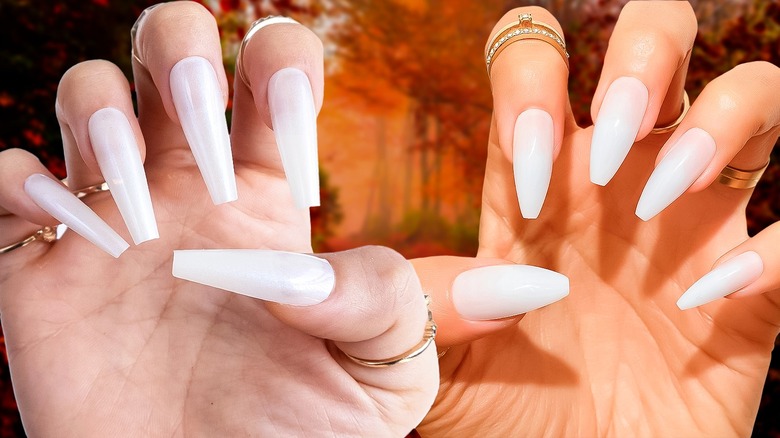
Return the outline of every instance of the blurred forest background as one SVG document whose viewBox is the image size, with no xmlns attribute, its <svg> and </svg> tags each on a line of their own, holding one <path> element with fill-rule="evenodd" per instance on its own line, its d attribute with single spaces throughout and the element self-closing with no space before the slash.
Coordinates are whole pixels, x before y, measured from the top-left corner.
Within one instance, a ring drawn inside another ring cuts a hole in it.
<svg viewBox="0 0 780 438">
<path fill-rule="evenodd" d="M 225 66 L 232 82 L 235 54 L 246 29 L 254 19 L 270 14 L 288 15 L 315 30 L 326 44 L 326 103 L 319 118 L 322 193 L 322 207 L 312 211 L 315 250 L 337 250 L 369 243 L 391 246 L 409 257 L 443 254 L 476 254 L 484 162 L 492 103 L 481 52 L 493 24 L 511 7 L 533 4 L 544 6 L 557 16 L 567 35 L 571 60 L 570 89 L 573 109 L 580 125 L 590 124 L 589 107 L 610 33 L 625 0 L 547 0 L 525 1 L 499 0 L 201 0 L 215 15 L 221 30 Z M 35 152 L 59 178 L 65 176 L 60 135 L 53 109 L 58 79 L 71 66 L 83 60 L 101 58 L 113 61 L 131 78 L 129 30 L 139 13 L 155 0 L 0 0 L 0 150 L 17 146 Z M 685 88 L 693 100 L 710 80 L 743 62 L 762 59 L 780 66 L 780 0 L 691 1 L 701 24 Z M 751 235 L 780 218 L 780 151 L 776 147 L 770 167 L 747 208 Z M 753 436 L 780 436 L 780 352 L 776 349 Z M 0 436 L 23 436 L 5 362 L 0 364 Z"/>
</svg>

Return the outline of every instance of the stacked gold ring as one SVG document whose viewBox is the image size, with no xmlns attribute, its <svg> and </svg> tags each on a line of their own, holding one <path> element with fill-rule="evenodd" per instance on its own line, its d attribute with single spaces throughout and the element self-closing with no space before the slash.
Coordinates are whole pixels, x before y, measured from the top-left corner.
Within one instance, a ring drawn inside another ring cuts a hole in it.
<svg viewBox="0 0 780 438">
<path fill-rule="evenodd" d="M 545 23 L 534 21 L 531 14 L 520 14 L 518 17 L 518 22 L 509 24 L 498 31 L 491 40 L 485 55 L 485 61 L 489 77 L 494 61 L 504 49 L 515 42 L 530 39 L 542 41 L 547 43 L 554 47 L 561 56 L 568 70 L 569 66 L 569 57 L 563 37 L 553 28 Z"/>
</svg>

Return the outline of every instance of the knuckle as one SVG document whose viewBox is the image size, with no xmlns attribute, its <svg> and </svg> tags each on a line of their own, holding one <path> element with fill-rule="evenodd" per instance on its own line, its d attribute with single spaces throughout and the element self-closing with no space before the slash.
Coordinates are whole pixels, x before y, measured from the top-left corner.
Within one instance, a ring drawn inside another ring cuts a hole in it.
<svg viewBox="0 0 780 438">
<path fill-rule="evenodd" d="M 745 75 L 751 81 L 756 81 L 761 88 L 766 88 L 777 89 L 780 85 L 780 67 L 777 66 L 767 61 L 760 60 L 741 64 L 734 68 L 734 72 L 740 75 Z"/>
<path fill-rule="evenodd" d="M 60 81 L 60 88 L 66 87 L 75 84 L 80 84 L 88 80 L 92 80 L 97 76 L 120 77 L 124 79 L 124 76 L 119 68 L 111 62 L 104 60 L 87 60 L 79 63 L 69 68 L 63 75 Z"/>
<path fill-rule="evenodd" d="M 37 162 L 38 160 L 31 152 L 18 148 L 12 148 L 0 151 L 0 169 L 6 165 L 12 166 L 16 168 L 22 167 L 29 162 Z M 0 174 L 4 174 L 7 172 L 0 172 Z"/>
<path fill-rule="evenodd" d="M 361 258 L 364 262 L 364 268 L 367 272 L 368 283 L 373 287 L 373 295 L 381 300 L 382 306 L 375 307 L 381 312 L 390 316 L 395 313 L 389 310 L 397 309 L 401 305 L 409 300 L 413 293 L 420 293 L 420 288 L 414 268 L 401 254 L 387 247 L 375 246 L 362 247 L 363 254 Z"/>
<path fill-rule="evenodd" d="M 143 33 L 139 29 L 138 38 L 141 40 L 146 32 L 153 34 L 159 29 L 164 29 L 174 23 L 176 26 L 189 27 L 211 26 L 216 24 L 214 17 L 206 7 L 198 3 L 190 1 L 178 1 L 161 5 L 149 11 L 149 15 L 145 19 L 142 27 Z"/>
</svg>

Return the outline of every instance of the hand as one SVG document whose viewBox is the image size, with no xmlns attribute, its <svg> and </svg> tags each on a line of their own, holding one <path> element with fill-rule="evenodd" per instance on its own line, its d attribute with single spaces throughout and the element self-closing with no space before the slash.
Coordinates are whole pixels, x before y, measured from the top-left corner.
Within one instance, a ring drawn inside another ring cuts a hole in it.
<svg viewBox="0 0 780 438">
<path fill-rule="evenodd" d="M 419 429 L 424 436 L 606 436 L 745 436 L 750 434 L 780 320 L 780 254 L 776 251 L 780 228 L 777 224 L 748 239 L 744 211 L 752 190 L 735 189 L 713 181 L 728 163 L 739 169 L 762 168 L 778 135 L 780 120 L 780 69 L 768 63 L 743 64 L 708 84 L 672 136 L 649 134 L 653 126 L 665 126 L 679 116 L 687 65 L 696 30 L 695 16 L 686 2 L 633 2 L 625 6 L 612 36 L 591 110 L 596 127 L 578 128 L 568 106 L 566 66 L 554 48 L 541 40 L 510 44 L 496 59 L 491 72 L 494 108 L 483 199 L 478 258 L 431 258 L 414 261 L 425 290 L 434 295 L 435 316 L 440 328 L 439 348 L 450 347 L 441 360 L 441 388 L 435 405 Z M 514 279 L 515 289 L 501 295 L 490 275 L 466 285 L 452 279 L 479 266 L 510 263 L 531 264 L 559 271 L 570 278 L 571 295 L 522 318 L 511 316 L 523 310 L 523 276 Z M 738 273 L 724 278 L 722 268 L 692 290 L 680 304 L 685 307 L 741 289 L 739 299 L 721 300 L 683 311 L 675 303 L 698 279 L 725 262 Z M 554 18 L 541 8 L 522 8 L 506 14 L 493 32 L 525 13 L 560 30 Z M 473 303 L 484 303 L 481 313 L 474 311 Z"/>
<path fill-rule="evenodd" d="M 173 2 L 148 10 L 137 28 L 134 69 L 140 116 L 135 119 L 128 83 L 116 67 L 105 61 L 90 61 L 69 69 L 58 88 L 57 109 L 64 136 L 70 188 L 86 187 L 108 178 L 116 204 L 106 192 L 87 195 L 83 209 L 32 155 L 15 149 L 0 153 L 0 224 L 3 239 L 20 238 L 56 221 L 47 211 L 54 212 L 117 259 L 70 231 L 53 244 L 37 242 L 0 256 L 0 306 L 16 396 L 26 431 L 32 436 L 206 435 L 213 436 L 322 434 L 344 436 L 402 435 L 418 424 L 433 401 L 439 382 L 434 348 L 408 363 L 375 370 L 352 362 L 342 352 L 372 360 L 395 356 L 421 341 L 427 313 L 420 286 L 409 263 L 385 248 L 366 248 L 318 257 L 269 251 L 262 255 L 275 264 L 288 260 L 286 272 L 253 265 L 242 278 L 266 274 L 266 283 L 282 282 L 282 289 L 262 283 L 249 293 L 295 306 L 260 301 L 171 277 L 173 249 L 242 248 L 311 252 L 308 207 L 316 204 L 316 150 L 286 158 L 284 169 L 275 142 L 286 149 L 311 146 L 316 108 L 322 104 L 322 43 L 309 31 L 298 24 L 276 24 L 259 30 L 243 53 L 244 72 L 251 89 L 237 77 L 231 139 L 235 170 L 235 181 L 223 117 L 228 90 L 216 26 L 210 14 L 196 3 Z M 293 283 L 307 265 L 320 275 L 308 294 Z M 193 274 L 183 258 L 175 264 L 181 276 L 212 272 L 218 265 L 213 261 Z M 282 111 L 305 102 L 311 104 L 311 114 Z M 297 79 L 281 78 L 275 73 L 292 66 Z M 128 249 L 123 218 L 136 245 Z M 308 164 L 315 162 L 313 190 Z"/>
</svg>

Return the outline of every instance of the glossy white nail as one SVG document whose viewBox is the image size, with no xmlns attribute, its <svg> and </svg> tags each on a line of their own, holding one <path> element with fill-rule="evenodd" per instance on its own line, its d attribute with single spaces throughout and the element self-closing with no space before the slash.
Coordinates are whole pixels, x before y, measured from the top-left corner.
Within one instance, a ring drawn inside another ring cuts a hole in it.
<svg viewBox="0 0 780 438">
<path fill-rule="evenodd" d="M 180 60 L 172 69 L 170 75 L 170 86 L 175 109 L 183 130 L 205 182 L 214 204 L 219 204 L 236 200 L 237 193 L 230 141 L 226 123 L 224 103 L 217 76 L 210 62 L 202 57 L 194 56 Z"/>
<path fill-rule="evenodd" d="M 515 124 L 513 142 L 513 165 L 516 190 L 520 209 L 523 217 L 529 219 L 537 218 L 544 202 L 549 186 L 552 171 L 553 153 L 553 141 L 554 131 L 552 118 L 547 112 L 537 109 L 529 109 L 519 115 Z"/>
<path fill-rule="evenodd" d="M 700 177 L 712 160 L 716 151 L 715 140 L 705 131 L 698 128 L 692 128 L 685 132 L 672 146 L 652 173 L 640 197 L 636 210 L 636 215 L 643 220 L 647 221 L 659 213 L 679 197 Z"/>
<path fill-rule="evenodd" d="M 36 205 L 80 235 L 114 257 L 117 257 L 128 248 L 129 244 L 87 206 L 73 194 L 57 182 L 41 174 L 33 174 L 25 180 L 24 189 Z"/>
<path fill-rule="evenodd" d="M 680 309 L 685 310 L 702 305 L 736 292 L 757 280 L 763 272 L 763 262 L 759 254 L 753 251 L 747 251 L 724 262 L 694 283 L 677 301 L 677 305 Z"/>
<path fill-rule="evenodd" d="M 606 93 L 595 122 L 591 146 L 590 163 L 590 178 L 593 183 L 604 186 L 611 180 L 625 159 L 631 147 L 635 141 L 648 104 L 648 91 L 646 87 L 639 79 L 631 77 L 622 77 L 613 81 Z"/>
<path fill-rule="evenodd" d="M 130 123 L 122 112 L 114 108 L 104 108 L 95 112 L 89 119 L 88 126 L 90 139 L 98 164 L 135 244 L 158 238 L 159 236 L 147 181 L 138 146 Z"/>
<path fill-rule="evenodd" d="M 303 208 L 320 205 L 316 113 L 311 85 L 305 72 L 294 68 L 285 68 L 275 73 L 269 80 L 268 89 L 268 101 L 273 129 L 285 172 L 295 204 L 298 208 Z"/>
<path fill-rule="evenodd" d="M 268 301 L 291 305 L 304 306 L 320 303 L 330 295 L 335 283 L 334 271 L 327 260 L 310 255 L 280 251 L 235 249 L 236 250 L 174 250 L 173 269 L 173 276 L 205 285 Z"/>
<path fill-rule="evenodd" d="M 470 320 L 488 320 L 504 318 L 525 313 L 553 303 L 569 295 L 569 281 L 567 277 L 554 271 L 527 265 L 497 265 L 472 269 L 459 274 L 453 282 L 451 293 L 454 306 L 461 316 Z"/>
</svg>

